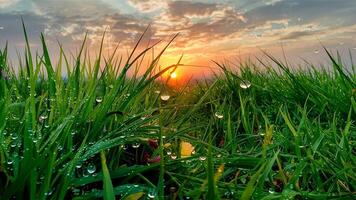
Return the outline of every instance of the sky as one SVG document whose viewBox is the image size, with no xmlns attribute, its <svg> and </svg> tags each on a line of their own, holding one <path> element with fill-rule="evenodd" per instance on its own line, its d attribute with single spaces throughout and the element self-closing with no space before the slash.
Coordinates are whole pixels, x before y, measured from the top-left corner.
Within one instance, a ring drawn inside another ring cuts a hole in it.
<svg viewBox="0 0 356 200">
<path fill-rule="evenodd" d="M 196 65 L 176 71 L 181 76 L 209 74 L 209 70 L 216 67 L 212 60 L 228 63 L 233 65 L 242 60 L 261 56 L 262 49 L 277 57 L 281 56 L 283 51 L 289 60 L 297 64 L 304 59 L 314 63 L 322 63 L 325 59 L 325 55 L 322 51 L 322 44 L 332 50 L 338 50 L 345 54 L 349 49 L 354 55 L 356 51 L 356 0 L 204 0 L 184 1 L 164 0 L 0 0 L 0 48 L 4 46 L 7 40 L 12 52 L 21 51 L 24 44 L 24 39 L 21 27 L 21 17 L 24 19 L 31 43 L 31 48 L 40 49 L 39 35 L 43 31 L 54 58 L 58 49 L 58 40 L 67 51 L 75 52 L 79 47 L 87 31 L 88 37 L 87 45 L 92 53 L 97 52 L 99 43 L 105 29 L 107 30 L 104 45 L 104 52 L 110 53 L 119 43 L 119 52 L 126 55 L 146 28 L 149 27 L 141 47 L 161 41 L 157 49 L 168 42 L 175 34 L 180 33 L 162 57 L 161 66 L 167 66 L 173 64 L 183 55 L 182 63 L 188 65 Z"/>
</svg>

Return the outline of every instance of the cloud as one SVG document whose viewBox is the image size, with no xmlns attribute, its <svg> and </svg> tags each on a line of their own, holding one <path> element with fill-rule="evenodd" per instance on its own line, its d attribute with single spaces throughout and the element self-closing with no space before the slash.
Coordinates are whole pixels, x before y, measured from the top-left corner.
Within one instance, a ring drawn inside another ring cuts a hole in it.
<svg viewBox="0 0 356 200">
<path fill-rule="evenodd" d="M 160 9 L 168 7 L 167 6 L 167 0 L 129 0 L 128 3 L 133 7 L 142 12 L 151 12 L 156 11 Z"/>
<path fill-rule="evenodd" d="M 353 36 L 355 31 L 356 1 L 344 0 L 243 0 L 236 1 L 224 0 L 196 0 L 190 1 L 172 0 L 130 0 L 126 1 L 104 0 L 64 0 L 60 1 L 48 0 L 34 0 L 28 1 L 18 0 L 12 1 L 0 0 L 0 25 L 3 29 L 0 33 L 0 42 L 2 43 L 9 38 L 19 44 L 23 43 L 23 39 L 20 22 L 20 15 L 24 18 L 27 25 L 31 40 L 38 44 L 38 37 L 40 32 L 44 32 L 48 41 L 56 44 L 56 38 L 71 49 L 79 46 L 86 32 L 88 32 L 88 44 L 94 48 L 99 42 L 106 28 L 106 43 L 113 46 L 119 41 L 122 48 L 130 48 L 147 26 L 151 24 L 144 42 L 148 41 L 149 36 L 153 41 L 164 40 L 179 32 L 179 36 L 168 50 L 169 55 L 177 55 L 184 51 L 189 59 L 196 57 L 208 59 L 217 55 L 230 55 L 240 51 L 250 52 L 257 47 L 270 48 L 276 48 L 281 41 L 288 43 L 288 48 L 295 48 L 299 42 L 305 46 L 314 44 L 318 44 L 318 40 L 347 39 L 354 41 Z M 7 9 L 1 9 L 5 4 Z"/>
<path fill-rule="evenodd" d="M 19 0 L 0 0 L 0 8 L 5 8 L 15 4 L 19 2 Z"/>
<path fill-rule="evenodd" d="M 175 1 L 169 3 L 167 9 L 160 15 L 154 18 L 154 26 L 157 31 L 156 35 L 163 36 L 175 32 L 179 32 L 183 35 L 177 45 L 184 47 L 189 45 L 192 43 L 202 43 L 223 37 L 231 34 L 240 31 L 247 19 L 237 10 L 233 7 L 214 3 L 207 3 L 183 1 Z"/>
</svg>

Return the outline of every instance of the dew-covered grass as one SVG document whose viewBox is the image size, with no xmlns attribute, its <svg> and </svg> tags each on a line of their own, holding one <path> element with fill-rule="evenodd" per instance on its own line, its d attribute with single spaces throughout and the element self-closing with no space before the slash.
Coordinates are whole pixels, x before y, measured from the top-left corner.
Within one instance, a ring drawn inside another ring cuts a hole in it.
<svg viewBox="0 0 356 200">
<path fill-rule="evenodd" d="M 136 47 L 125 61 L 115 54 L 106 58 L 101 53 L 101 48 L 94 62 L 90 62 L 85 53 L 85 39 L 76 56 L 73 60 L 61 49 L 58 63 L 53 63 L 48 52 L 45 38 L 41 36 L 43 51 L 35 55 L 31 52 L 25 31 L 26 47 L 18 65 L 10 66 L 7 57 L 7 45 L 0 50 L 0 199 L 136 199 L 353 199 L 356 194 L 356 130 L 355 126 L 356 106 L 356 78 L 353 66 L 344 66 L 339 56 L 335 56 L 325 49 L 325 54 L 329 56 L 330 64 L 328 70 L 310 65 L 305 71 L 296 70 L 269 56 L 275 67 L 262 63 L 255 64 L 251 62 L 241 63 L 238 70 L 220 63 L 215 63 L 222 71 L 212 80 L 199 82 L 191 86 L 177 89 L 168 88 L 166 82 L 156 81 L 161 75 L 179 66 L 179 62 L 159 72 L 154 71 L 165 49 L 157 54 L 149 65 L 139 66 L 147 70 L 142 74 L 126 75 L 153 48 L 148 48 L 139 53 Z M 63 79 L 62 72 L 65 68 L 68 74 Z"/>
</svg>

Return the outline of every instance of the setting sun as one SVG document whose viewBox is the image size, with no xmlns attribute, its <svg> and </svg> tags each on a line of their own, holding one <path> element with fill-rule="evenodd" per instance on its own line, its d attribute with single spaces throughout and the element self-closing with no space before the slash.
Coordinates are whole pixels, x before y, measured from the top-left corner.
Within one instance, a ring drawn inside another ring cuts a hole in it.
<svg viewBox="0 0 356 200">
<path fill-rule="evenodd" d="M 170 75 L 171 78 L 173 79 L 177 78 L 177 73 L 176 72 L 172 72 Z"/>
</svg>

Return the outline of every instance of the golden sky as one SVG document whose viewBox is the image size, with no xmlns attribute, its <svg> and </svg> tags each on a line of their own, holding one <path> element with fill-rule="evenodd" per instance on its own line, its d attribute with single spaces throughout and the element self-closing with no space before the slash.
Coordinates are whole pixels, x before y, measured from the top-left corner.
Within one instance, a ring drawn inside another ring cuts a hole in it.
<svg viewBox="0 0 356 200">
<path fill-rule="evenodd" d="M 162 58 L 160 65 L 166 66 L 176 63 L 183 53 L 182 63 L 189 65 L 198 65 L 194 67 L 183 67 L 177 70 L 177 77 L 194 75 L 199 77 L 209 74 L 211 68 L 216 68 L 212 60 L 236 63 L 241 59 L 253 58 L 261 55 L 261 49 L 265 50 L 278 57 L 282 54 L 282 45 L 289 59 L 297 63 L 303 58 L 316 63 L 324 61 L 321 43 L 331 49 L 345 52 L 350 49 L 354 55 L 356 51 L 356 1 L 350 0 L 206 0 L 183 1 L 163 0 L 63 0 L 59 1 L 51 0 L 0 0 L 0 46 L 4 46 L 8 40 L 12 52 L 23 47 L 23 34 L 21 30 L 20 17 L 22 16 L 27 26 L 30 39 L 33 48 L 40 48 L 39 41 L 40 32 L 44 33 L 53 55 L 58 51 L 57 40 L 61 42 L 66 50 L 75 52 L 83 39 L 85 32 L 88 32 L 88 48 L 94 53 L 94 49 L 98 49 L 99 42 L 105 29 L 107 29 L 104 52 L 110 52 L 120 42 L 119 53 L 126 55 L 146 28 L 150 26 L 139 48 L 161 41 L 155 49 L 157 53 L 175 34 L 179 34 Z"/>
</svg>

